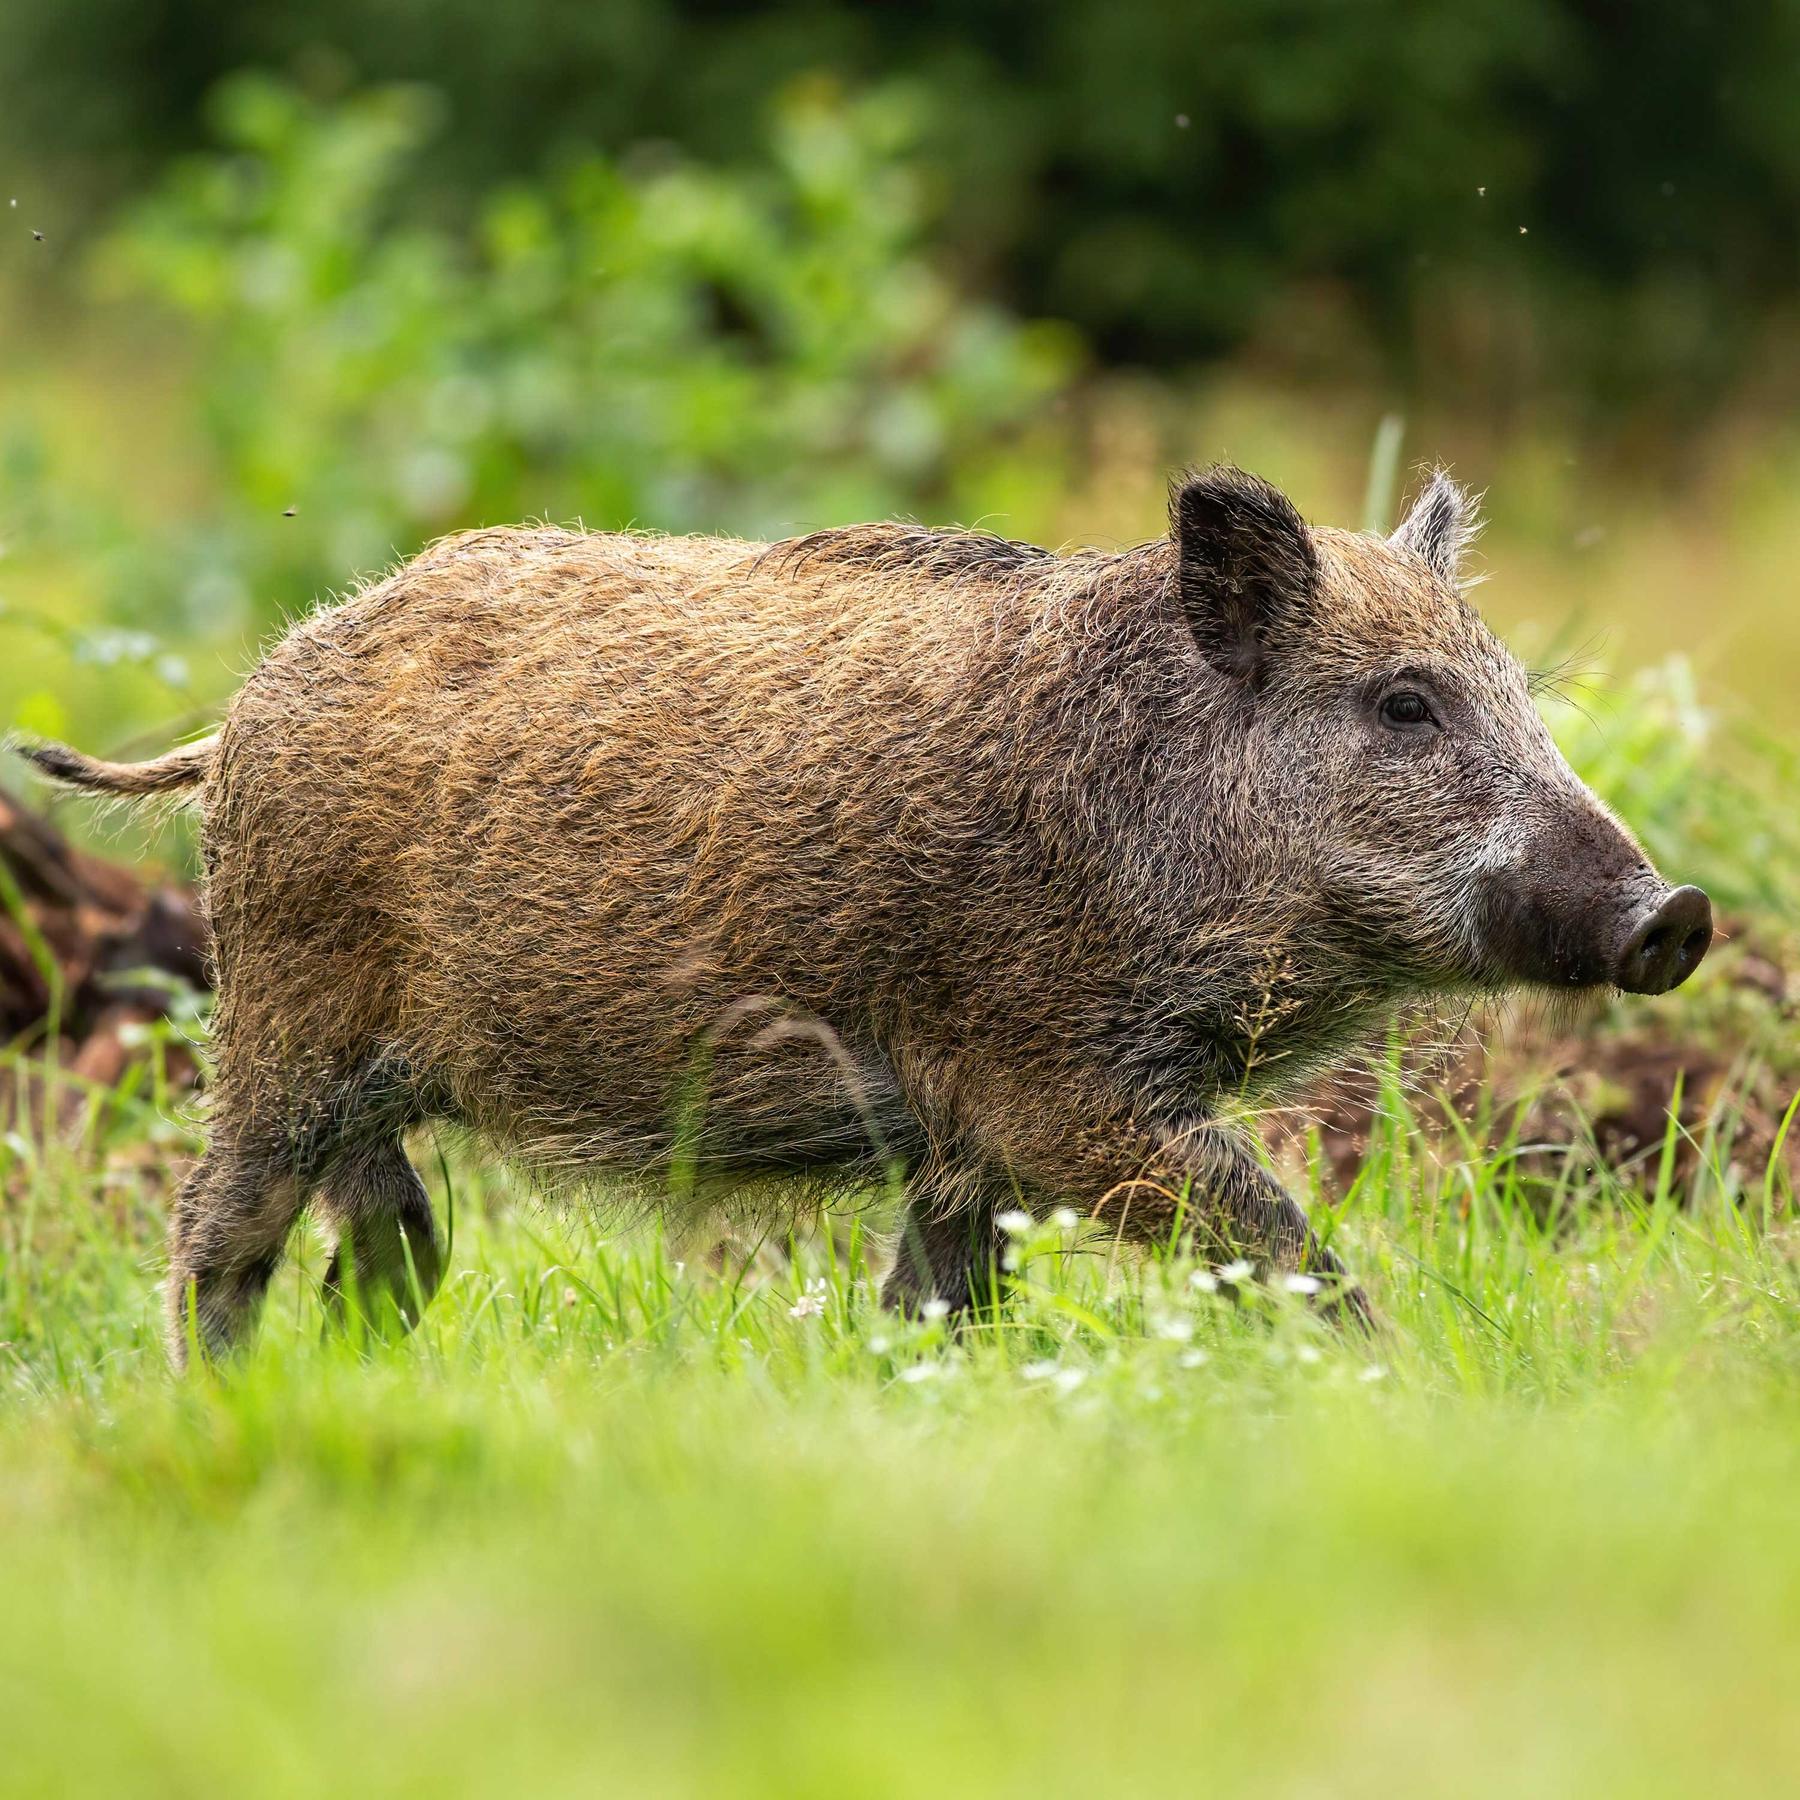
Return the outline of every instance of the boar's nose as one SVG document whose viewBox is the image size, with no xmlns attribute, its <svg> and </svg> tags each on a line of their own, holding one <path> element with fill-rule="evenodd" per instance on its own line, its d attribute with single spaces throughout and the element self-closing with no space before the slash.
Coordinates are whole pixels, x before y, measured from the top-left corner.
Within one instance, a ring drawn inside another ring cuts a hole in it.
<svg viewBox="0 0 1800 1800">
<path fill-rule="evenodd" d="M 1698 887 L 1686 886 L 1668 892 L 1638 919 L 1621 952 L 1614 980 L 1624 991 L 1641 994 L 1660 994 L 1682 984 L 1699 964 L 1709 948 L 1714 931 L 1709 897 Z"/>
</svg>

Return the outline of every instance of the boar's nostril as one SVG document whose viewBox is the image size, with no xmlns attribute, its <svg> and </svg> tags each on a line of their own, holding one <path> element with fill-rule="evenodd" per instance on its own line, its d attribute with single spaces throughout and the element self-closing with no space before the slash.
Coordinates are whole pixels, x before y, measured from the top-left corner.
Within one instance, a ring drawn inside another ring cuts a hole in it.
<svg viewBox="0 0 1800 1800">
<path fill-rule="evenodd" d="M 1639 918 L 1621 953 L 1615 978 L 1618 986 L 1629 992 L 1657 995 L 1684 982 L 1705 956 L 1713 934 L 1710 900 L 1702 890 L 1690 886 L 1670 891 Z"/>
</svg>

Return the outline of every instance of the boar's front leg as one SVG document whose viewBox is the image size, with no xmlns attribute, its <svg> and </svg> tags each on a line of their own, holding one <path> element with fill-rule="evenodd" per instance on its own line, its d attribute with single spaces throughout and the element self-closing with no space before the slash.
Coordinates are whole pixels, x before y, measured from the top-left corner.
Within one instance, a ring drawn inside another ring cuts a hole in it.
<svg viewBox="0 0 1800 1800">
<path fill-rule="evenodd" d="M 1322 1303 L 1334 1312 L 1367 1324 L 1372 1318 L 1367 1301 L 1338 1258 L 1318 1240 L 1303 1211 L 1242 1140 L 1226 1127 L 1198 1121 L 1156 1132 L 1141 1178 L 1119 1183 L 1097 1206 L 1095 1215 L 1115 1223 L 1122 1237 L 1145 1243 L 1165 1242 L 1182 1231 L 1191 1231 L 1202 1250 L 1225 1259 L 1248 1259 L 1263 1273 L 1276 1269 L 1316 1274 L 1327 1285 Z"/>
</svg>

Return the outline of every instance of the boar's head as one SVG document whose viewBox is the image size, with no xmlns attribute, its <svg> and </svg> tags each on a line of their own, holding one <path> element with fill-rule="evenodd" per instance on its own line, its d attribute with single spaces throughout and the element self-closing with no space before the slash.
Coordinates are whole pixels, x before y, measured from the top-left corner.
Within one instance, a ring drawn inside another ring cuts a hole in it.
<svg viewBox="0 0 1800 1800">
<path fill-rule="evenodd" d="M 1308 885 L 1315 950 L 1395 989 L 1529 985 L 1563 990 L 1606 987 L 1657 994 L 1684 982 L 1705 955 L 1713 934 L 1709 900 L 1696 886 L 1670 887 L 1631 834 L 1570 768 L 1539 717 L 1527 672 L 1488 629 L 1464 594 L 1459 562 L 1476 525 L 1469 497 L 1439 473 L 1391 538 L 1309 528 L 1277 489 L 1234 469 L 1215 469 L 1181 479 L 1172 492 L 1172 532 L 1178 597 L 1202 654 L 1225 681 L 1241 779 L 1240 811 L 1265 813 L 1250 826 L 1282 844 L 1286 866 Z"/>
</svg>

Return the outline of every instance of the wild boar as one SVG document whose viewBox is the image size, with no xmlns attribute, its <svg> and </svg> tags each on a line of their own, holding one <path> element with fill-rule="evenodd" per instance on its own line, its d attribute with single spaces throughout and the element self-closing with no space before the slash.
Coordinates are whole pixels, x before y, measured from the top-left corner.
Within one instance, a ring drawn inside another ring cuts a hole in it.
<svg viewBox="0 0 1800 1800">
<path fill-rule="evenodd" d="M 1440 474 L 1391 539 L 1308 526 L 1279 490 L 1234 468 L 1177 479 L 1167 536 L 1123 552 L 1060 554 L 978 533 L 879 523 L 772 544 L 525 528 L 460 534 L 289 631 L 245 682 L 217 735 L 144 765 L 101 764 L 52 745 L 26 752 L 51 776 L 110 794 L 197 792 L 219 994 L 209 1148 L 173 1205 L 168 1288 L 172 1348 L 222 1352 L 243 1338 L 301 1209 L 313 1203 L 351 1244 L 355 1288 L 406 1320 L 439 1277 L 440 1239 L 402 1135 L 427 1120 L 458 1120 L 540 1170 L 676 1191 L 659 1177 L 677 1156 L 707 1200 L 789 1177 L 841 1192 L 898 1169 L 906 1194 L 887 1299 L 965 1308 L 992 1299 L 997 1211 L 1074 1204 L 1147 1241 L 1194 1229 L 1209 1248 L 1318 1271 L 1341 1306 L 1361 1303 L 1337 1261 L 1222 1113 L 1288 1092 L 1413 995 L 1528 985 L 1660 993 L 1691 973 L 1712 939 L 1707 896 L 1665 884 L 1628 831 L 1570 770 L 1538 716 L 1525 672 L 1482 623 L 1458 585 L 1471 503 Z"/>
</svg>

